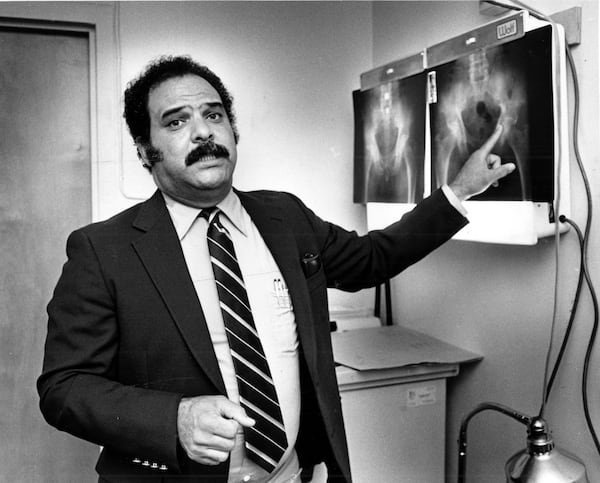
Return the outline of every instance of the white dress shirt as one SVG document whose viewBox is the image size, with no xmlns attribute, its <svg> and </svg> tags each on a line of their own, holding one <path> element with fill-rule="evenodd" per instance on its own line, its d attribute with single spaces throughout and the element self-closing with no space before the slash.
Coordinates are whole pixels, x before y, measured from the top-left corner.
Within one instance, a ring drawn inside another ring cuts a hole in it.
<svg viewBox="0 0 600 483">
<path fill-rule="evenodd" d="M 453 191 L 448 185 L 444 184 L 441 188 L 442 191 L 451 205 L 464 216 L 466 217 L 468 213 L 466 209 L 462 203 Z"/>
<path fill-rule="evenodd" d="M 220 220 L 231 236 L 244 280 L 256 327 L 269 365 L 281 408 L 288 443 L 288 447 L 270 479 L 265 471 L 245 456 L 243 429 L 238 432 L 234 449 L 231 453 L 230 468 L 228 483 L 251 482 L 266 482 L 279 483 L 299 481 L 299 462 L 294 448 L 299 428 L 300 400 L 300 390 L 297 330 L 292 306 L 283 277 L 263 239 L 233 190 L 218 206 L 221 211 Z M 223 321 L 206 238 L 208 222 L 198 215 L 201 210 L 181 204 L 164 194 L 167 207 L 178 235 L 189 272 L 202 307 L 229 399 L 239 404 L 238 389 L 235 372 Z"/>
</svg>

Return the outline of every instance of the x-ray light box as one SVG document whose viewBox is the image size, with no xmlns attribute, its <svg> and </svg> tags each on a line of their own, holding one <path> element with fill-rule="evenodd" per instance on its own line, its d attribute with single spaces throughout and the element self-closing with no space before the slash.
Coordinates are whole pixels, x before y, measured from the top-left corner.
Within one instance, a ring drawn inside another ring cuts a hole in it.
<svg viewBox="0 0 600 483">
<path fill-rule="evenodd" d="M 354 93 L 355 119 L 355 201 L 367 203 L 369 229 L 380 228 L 396 219 L 439 186 L 451 182 L 471 153 L 480 147 L 500 123 L 503 127 L 502 137 L 491 150 L 505 162 L 513 162 L 518 168 L 496 186 L 466 202 L 470 222 L 454 239 L 499 243 L 531 245 L 537 243 L 538 239 L 555 233 L 556 203 L 560 202 L 560 213 L 569 216 L 568 135 L 566 100 L 566 71 L 564 33 L 561 26 L 533 19 L 525 12 L 519 12 L 428 48 L 422 54 L 422 69 L 415 68 L 415 62 L 389 64 L 361 76 L 361 90 Z M 385 184 L 395 184 L 395 191 Z"/>
</svg>

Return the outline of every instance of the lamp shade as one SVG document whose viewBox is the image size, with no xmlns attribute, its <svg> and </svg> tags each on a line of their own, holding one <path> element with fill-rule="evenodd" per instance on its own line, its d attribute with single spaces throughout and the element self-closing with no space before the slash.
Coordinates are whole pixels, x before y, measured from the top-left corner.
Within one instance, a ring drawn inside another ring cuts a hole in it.
<svg viewBox="0 0 600 483">
<path fill-rule="evenodd" d="M 589 483 L 584 465 L 577 457 L 555 447 L 550 433 L 544 420 L 539 418 L 533 418 L 529 427 L 527 448 L 513 455 L 507 462 L 505 468 L 506 479 L 507 483 Z"/>
</svg>

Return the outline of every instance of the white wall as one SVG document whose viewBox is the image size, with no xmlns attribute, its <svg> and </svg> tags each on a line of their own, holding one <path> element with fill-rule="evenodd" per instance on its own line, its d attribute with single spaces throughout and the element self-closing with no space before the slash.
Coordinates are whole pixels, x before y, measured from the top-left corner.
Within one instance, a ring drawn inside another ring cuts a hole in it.
<svg viewBox="0 0 600 483">
<path fill-rule="evenodd" d="M 452 241 L 396 278 L 393 283 L 396 322 L 428 333 L 483 355 L 483 362 L 462 368 L 462 375 L 450 382 L 447 430 L 447 481 L 456 481 L 458 427 L 462 418 L 481 401 L 495 401 L 531 415 L 538 414 L 541 402 L 545 360 L 551 327 L 555 264 L 553 239 L 546 239 L 531 247 L 501 246 Z M 426 47 L 474 28 L 493 19 L 480 15 L 477 1 L 423 1 L 419 2 L 375 2 L 373 17 L 374 47 L 374 67 L 416 53 Z M 600 462 L 584 421 L 580 391 L 583 359 L 592 326 L 593 312 L 589 294 L 584 290 L 571 341 L 560 375 L 556 381 L 546 414 L 558 445 L 577 453 L 585 461 L 591 481 L 600 481 Z M 580 147 L 594 195 L 594 206 L 598 208 L 600 174 L 598 168 L 599 91 L 598 87 L 598 5 L 596 1 L 532 0 L 529 5 L 550 14 L 577 5 L 583 5 L 582 43 L 572 51 L 580 77 L 582 93 Z M 525 446 L 525 427 L 502 415 L 489 412 L 478 415 L 469 426 L 468 473 L 471 481 L 503 482 L 503 464 L 511 455 Z M 565 328 L 577 281 L 579 257 L 575 236 L 572 232 L 562 237 L 561 247 L 558 331 L 556 335 L 555 350 Z M 572 217 L 580 226 L 584 225 L 586 210 L 583 186 L 573 158 L 571 171 Z M 594 357 L 591 364 L 590 411 L 600 431 L 600 400 L 597 389 L 598 359 Z M 596 222 L 592 230 L 589 254 L 592 277 L 598 279 L 600 273 L 599 235 Z"/>
</svg>

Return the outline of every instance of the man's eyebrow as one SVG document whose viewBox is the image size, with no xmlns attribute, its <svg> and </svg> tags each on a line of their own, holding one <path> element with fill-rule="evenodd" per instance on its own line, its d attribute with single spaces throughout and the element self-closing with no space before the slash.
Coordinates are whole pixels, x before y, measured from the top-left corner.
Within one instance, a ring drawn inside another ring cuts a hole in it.
<svg viewBox="0 0 600 483">
<path fill-rule="evenodd" d="M 161 121 L 173 114 L 175 114 L 183 110 L 188 107 L 187 103 L 186 105 L 175 106 L 164 111 L 161 116 Z M 219 101 L 215 101 L 213 102 L 207 102 L 202 104 L 201 107 L 205 108 L 207 107 L 212 109 L 217 108 L 224 109 L 223 103 Z"/>
</svg>

